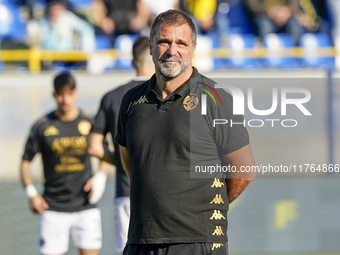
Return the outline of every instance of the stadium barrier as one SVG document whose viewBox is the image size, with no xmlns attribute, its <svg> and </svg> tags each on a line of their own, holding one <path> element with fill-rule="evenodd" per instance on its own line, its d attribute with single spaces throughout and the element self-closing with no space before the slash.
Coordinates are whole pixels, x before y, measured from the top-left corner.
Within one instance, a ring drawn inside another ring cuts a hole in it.
<svg viewBox="0 0 340 255">
<path fill-rule="evenodd" d="M 36 48 L 25 50 L 0 50 L 0 60 L 7 62 L 11 61 L 15 62 L 20 61 L 27 61 L 29 70 L 32 73 L 39 73 L 41 70 L 41 61 L 71 61 L 76 62 L 83 61 L 87 61 L 89 57 L 95 55 L 99 56 L 104 55 L 109 55 L 114 59 L 125 58 L 131 55 L 127 53 L 113 49 L 90 52 L 78 51 L 56 51 L 44 50 Z M 223 59 L 227 59 L 232 57 L 241 58 L 257 58 L 262 59 L 270 57 L 286 58 L 320 57 L 334 57 L 338 55 L 338 51 L 334 47 L 329 47 L 314 49 L 308 49 L 300 47 L 296 47 L 294 48 L 266 49 L 266 48 L 245 49 L 237 50 L 238 51 L 223 48 L 213 49 L 207 51 L 195 53 L 195 57 L 209 57 Z"/>
</svg>

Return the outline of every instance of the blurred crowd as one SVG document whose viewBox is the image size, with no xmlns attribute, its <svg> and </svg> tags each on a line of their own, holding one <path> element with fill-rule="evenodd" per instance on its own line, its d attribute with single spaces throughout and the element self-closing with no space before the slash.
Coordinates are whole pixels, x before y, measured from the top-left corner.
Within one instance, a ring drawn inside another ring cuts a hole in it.
<svg viewBox="0 0 340 255">
<path fill-rule="evenodd" d="M 69 50 L 80 49 L 87 51 L 113 47 L 116 37 L 122 34 L 137 34 L 148 35 L 150 26 L 156 15 L 170 8 L 178 8 L 184 10 L 194 19 L 198 34 L 208 35 L 218 39 L 222 47 L 230 34 L 253 34 L 257 36 L 260 42 L 266 35 L 273 33 L 283 33 L 290 34 L 297 46 L 301 36 L 306 33 L 325 33 L 333 36 L 335 45 L 340 45 L 340 27 L 340 0 L 0 0 L 0 49 L 28 48 L 35 47 L 53 50 Z"/>
</svg>

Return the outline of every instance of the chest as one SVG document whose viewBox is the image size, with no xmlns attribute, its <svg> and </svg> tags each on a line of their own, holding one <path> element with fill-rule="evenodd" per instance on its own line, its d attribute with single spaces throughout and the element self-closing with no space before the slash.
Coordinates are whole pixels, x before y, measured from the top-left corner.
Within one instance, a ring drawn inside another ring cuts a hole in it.
<svg viewBox="0 0 340 255">
<path fill-rule="evenodd" d="M 70 154 L 77 155 L 81 155 L 86 154 L 87 151 L 88 141 L 87 141 L 91 126 L 90 122 L 86 120 L 82 120 L 74 123 L 68 123 L 54 122 L 44 128 L 41 133 L 42 138 L 41 140 L 42 152 L 55 154 L 56 157 L 63 155 Z"/>
<path fill-rule="evenodd" d="M 190 152 L 190 147 L 201 147 L 202 144 L 206 145 L 211 143 L 213 147 L 215 143 L 211 131 L 211 129 L 207 120 L 203 118 L 200 112 L 200 108 L 189 104 L 185 99 L 180 98 L 175 100 L 166 101 L 161 103 L 142 103 L 131 106 L 131 108 L 128 112 L 126 124 L 126 130 L 128 146 L 139 144 L 154 146 L 161 148 L 163 143 L 164 145 L 185 148 Z"/>
<path fill-rule="evenodd" d="M 190 128 L 190 112 L 184 109 L 182 100 L 178 99 L 163 102 L 151 103 L 150 102 L 144 103 L 140 103 L 130 106 L 130 110 L 128 112 L 126 127 L 127 138 L 128 144 L 136 142 L 141 143 L 149 143 L 151 140 L 155 142 L 161 142 L 165 141 L 180 142 L 185 144 L 189 142 Z"/>
</svg>

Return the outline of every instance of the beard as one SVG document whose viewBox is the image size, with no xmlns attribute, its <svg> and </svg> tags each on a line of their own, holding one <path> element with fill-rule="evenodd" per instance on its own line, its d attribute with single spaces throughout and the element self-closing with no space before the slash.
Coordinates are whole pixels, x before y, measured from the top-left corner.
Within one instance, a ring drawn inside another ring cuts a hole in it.
<svg viewBox="0 0 340 255">
<path fill-rule="evenodd" d="M 154 54 L 153 53 L 152 58 L 156 68 L 160 73 L 160 74 L 166 78 L 174 78 L 185 72 L 190 64 L 190 57 L 187 61 L 183 61 L 182 57 L 176 56 L 171 56 L 167 54 L 163 56 L 159 59 L 156 58 Z M 168 62 L 173 61 L 178 62 L 176 63 L 170 63 Z"/>
</svg>

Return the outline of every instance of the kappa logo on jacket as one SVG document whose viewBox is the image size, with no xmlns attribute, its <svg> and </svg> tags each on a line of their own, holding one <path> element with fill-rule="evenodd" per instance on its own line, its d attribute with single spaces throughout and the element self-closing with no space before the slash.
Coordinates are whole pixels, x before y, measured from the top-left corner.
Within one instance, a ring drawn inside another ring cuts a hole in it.
<svg viewBox="0 0 340 255">
<path fill-rule="evenodd" d="M 59 130 L 54 126 L 52 125 L 48 127 L 47 128 L 44 132 L 44 136 L 55 136 L 59 134 Z"/>
</svg>

